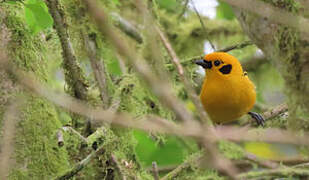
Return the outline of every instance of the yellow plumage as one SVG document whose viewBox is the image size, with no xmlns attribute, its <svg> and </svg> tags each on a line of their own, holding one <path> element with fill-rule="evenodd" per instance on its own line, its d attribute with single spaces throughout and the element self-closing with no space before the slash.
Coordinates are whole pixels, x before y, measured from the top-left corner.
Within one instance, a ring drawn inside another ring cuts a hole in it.
<svg viewBox="0 0 309 180">
<path fill-rule="evenodd" d="M 206 55 L 202 61 L 207 63 L 209 65 L 204 65 L 206 73 L 202 88 L 200 95 L 200 98 L 205 109 L 212 120 L 217 123 L 223 123 L 235 120 L 243 115 L 248 113 L 252 108 L 255 103 L 256 99 L 256 94 L 254 85 L 243 70 L 241 65 L 237 59 L 231 55 L 223 52 L 217 52 Z M 198 64 L 203 66 L 203 64 L 196 63 Z"/>
</svg>

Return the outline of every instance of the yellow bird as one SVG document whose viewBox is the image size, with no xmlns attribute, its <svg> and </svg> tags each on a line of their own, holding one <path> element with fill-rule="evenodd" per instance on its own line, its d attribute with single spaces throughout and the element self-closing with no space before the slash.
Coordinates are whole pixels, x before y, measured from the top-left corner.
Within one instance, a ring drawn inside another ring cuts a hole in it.
<svg viewBox="0 0 309 180">
<path fill-rule="evenodd" d="M 204 108 L 210 117 L 213 122 L 218 123 L 224 123 L 236 120 L 237 119 L 245 114 L 249 114 L 253 118 L 254 118 L 259 125 L 264 125 L 264 118 L 259 114 L 254 112 L 250 112 L 255 103 L 256 99 L 256 94 L 255 87 L 251 80 L 248 77 L 246 72 L 244 72 L 240 63 L 236 58 L 229 54 L 224 52 L 215 52 L 207 55 L 202 59 L 195 62 L 196 64 L 201 66 L 205 69 L 206 75 L 203 82 L 202 89 L 200 94 L 200 98 Z"/>
</svg>

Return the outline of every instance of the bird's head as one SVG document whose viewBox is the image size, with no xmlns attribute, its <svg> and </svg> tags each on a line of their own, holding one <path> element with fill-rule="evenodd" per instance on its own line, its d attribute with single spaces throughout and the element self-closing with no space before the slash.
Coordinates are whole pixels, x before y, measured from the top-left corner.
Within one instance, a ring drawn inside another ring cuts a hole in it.
<svg viewBox="0 0 309 180">
<path fill-rule="evenodd" d="M 228 77 L 232 75 L 242 75 L 243 73 L 242 67 L 239 61 L 233 56 L 227 53 L 223 52 L 216 52 L 205 55 L 203 59 L 197 60 L 194 62 L 198 65 L 199 65 L 205 69 L 206 75 L 207 76 L 226 77 Z"/>
</svg>

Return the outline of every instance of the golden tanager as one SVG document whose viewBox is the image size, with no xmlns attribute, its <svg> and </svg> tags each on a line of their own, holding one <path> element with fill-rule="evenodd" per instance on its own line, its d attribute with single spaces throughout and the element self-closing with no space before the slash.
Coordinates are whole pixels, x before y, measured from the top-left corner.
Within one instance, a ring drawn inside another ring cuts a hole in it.
<svg viewBox="0 0 309 180">
<path fill-rule="evenodd" d="M 255 103 L 256 99 L 256 94 L 255 87 L 251 80 L 248 77 L 246 72 L 244 72 L 240 63 L 236 58 L 229 54 L 224 52 L 216 52 L 205 55 L 203 59 L 195 61 L 196 64 L 201 66 L 205 69 L 206 75 L 203 82 L 202 89 L 200 94 L 200 98 L 204 108 L 210 117 L 213 122 L 218 123 L 224 123 L 236 120 L 237 119 L 245 114 L 249 114 L 253 118 L 254 118 L 259 125 L 264 125 L 264 118 L 259 114 L 254 112 L 250 112 Z"/>
</svg>

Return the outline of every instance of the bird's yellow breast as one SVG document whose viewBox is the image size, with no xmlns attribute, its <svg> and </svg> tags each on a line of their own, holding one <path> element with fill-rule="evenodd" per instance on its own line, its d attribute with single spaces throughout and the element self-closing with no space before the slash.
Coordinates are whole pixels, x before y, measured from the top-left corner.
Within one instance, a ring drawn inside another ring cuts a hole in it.
<svg viewBox="0 0 309 180">
<path fill-rule="evenodd" d="M 200 94 L 200 98 L 205 109 L 212 120 L 217 123 L 223 123 L 235 120 L 245 114 L 249 112 L 252 108 L 256 100 L 256 93 L 254 84 L 250 80 L 247 75 L 245 75 L 240 64 L 237 59 L 232 56 L 225 53 L 218 54 L 212 53 L 211 56 L 206 56 L 205 58 L 212 62 L 216 59 L 221 59 L 223 64 L 216 67 L 214 64 L 210 69 L 206 69 L 206 76 L 203 83 L 202 89 Z M 227 64 L 231 64 L 232 68 L 231 72 L 227 74 L 223 74 L 218 71 L 222 66 Z"/>
<path fill-rule="evenodd" d="M 246 76 L 238 78 L 232 78 L 228 80 L 208 79 L 206 78 L 203 84 L 202 90 L 200 96 L 203 105 L 210 117 L 214 122 L 220 123 L 232 121 L 236 119 L 249 112 L 251 108 L 252 108 L 254 104 L 256 99 L 256 95 L 255 88 L 252 82 Z"/>
</svg>

